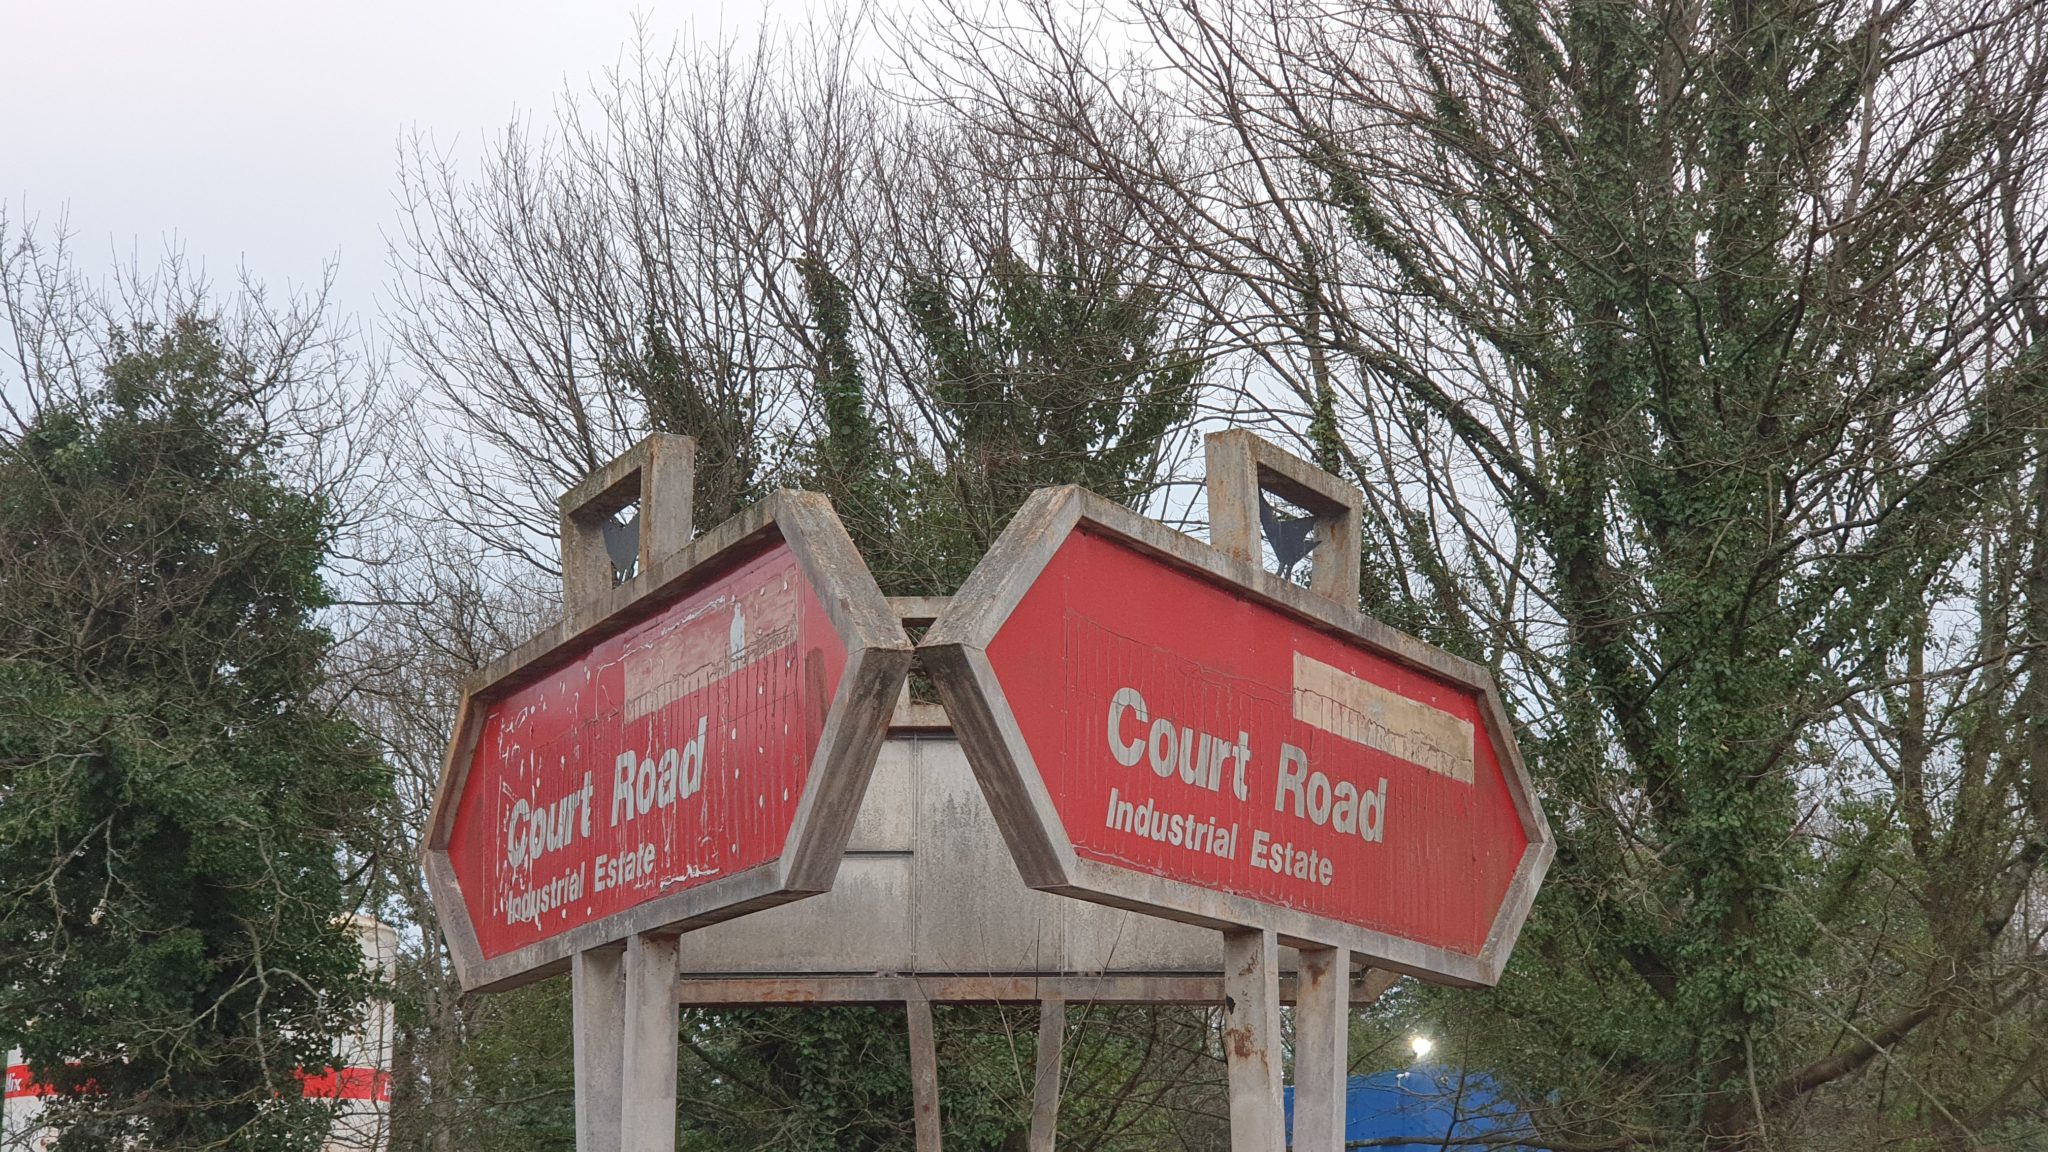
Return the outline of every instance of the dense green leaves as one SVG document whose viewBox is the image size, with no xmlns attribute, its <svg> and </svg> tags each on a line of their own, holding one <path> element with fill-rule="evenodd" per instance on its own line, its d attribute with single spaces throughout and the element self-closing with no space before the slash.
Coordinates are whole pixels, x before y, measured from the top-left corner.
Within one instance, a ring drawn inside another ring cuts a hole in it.
<svg viewBox="0 0 2048 1152">
<path fill-rule="evenodd" d="M 269 462 L 280 446 L 264 426 L 266 385 L 208 321 L 187 315 L 166 327 L 120 331 L 100 377 L 70 402 L 54 402 L 0 448 L 0 1026 L 59 1093 L 48 1101 L 65 1148 L 317 1148 L 328 1108 L 303 1099 L 295 1073 L 327 1065 L 337 1036 L 356 1024 L 369 984 L 347 915 L 353 905 L 342 871 L 343 850 L 385 785 L 355 728 L 321 698 L 327 637 L 317 625 L 329 515 L 319 499 L 284 482 Z"/>
</svg>

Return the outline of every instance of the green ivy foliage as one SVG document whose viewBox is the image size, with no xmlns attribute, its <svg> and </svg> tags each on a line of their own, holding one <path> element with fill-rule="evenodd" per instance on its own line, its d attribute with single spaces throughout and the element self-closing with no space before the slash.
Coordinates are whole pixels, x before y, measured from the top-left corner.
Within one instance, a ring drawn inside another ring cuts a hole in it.
<svg viewBox="0 0 2048 1152">
<path fill-rule="evenodd" d="M 186 316 L 166 326 L 119 331 L 96 383 L 75 400 L 50 402 L 19 435 L 0 442 L 0 1028 L 57 1094 L 46 1099 L 62 1152 L 102 1149 L 316 1149 L 325 1133 L 329 1104 L 304 1100 L 296 1072 L 328 1065 L 336 1038 L 356 1024 L 370 986 L 347 915 L 355 904 L 341 867 L 345 850 L 388 784 L 358 731 L 323 698 L 322 658 L 331 642 L 314 618 L 328 600 L 320 572 L 329 540 L 329 509 L 272 467 L 279 443 L 263 418 L 270 385 L 209 320 Z"/>
<path fill-rule="evenodd" d="M 1999 502 L 2037 474 L 2044 381 L 2036 348 L 1980 370 L 1944 360 L 1943 345 L 1981 321 L 1961 220 L 1993 197 L 1995 119 L 1975 106 L 1938 107 L 1878 177 L 1852 179 L 1873 94 L 1915 91 L 1938 73 L 1905 75 L 1902 10 L 1791 2 L 1667 5 L 1503 1 L 1408 6 L 1417 91 L 1397 162 L 1318 124 L 1296 142 L 1374 281 L 1480 352 L 1446 372 L 1446 354 L 1353 337 L 1360 362 L 1414 410 L 1403 414 L 1485 471 L 1506 515 L 1499 536 L 1527 548 L 1512 578 L 1534 581 L 1556 631 L 1480 645 L 1453 598 L 1409 603 L 1385 565 L 1366 565 L 1366 606 L 1482 661 L 1510 650 L 1545 678 L 1522 741 L 1560 838 L 1556 865 L 1499 990 L 1422 996 L 1432 1010 L 1469 1021 L 1480 1057 L 1538 1104 L 1545 1137 L 1571 1144 L 1758 1148 L 1792 1102 L 1965 1019 L 1989 1020 L 2017 890 L 2036 883 L 2048 769 L 2021 742 L 2040 717 L 2010 711 L 2020 688 L 2044 675 L 2029 658 L 1962 690 L 1941 758 L 2002 767 L 1963 770 L 1950 829 L 1924 819 L 1919 846 L 1894 830 L 1927 795 L 1908 744 L 1932 730 L 1906 699 L 1929 679 L 1919 664 L 1945 571 L 2038 555 L 2039 522 Z M 1444 551 L 1411 521 L 1387 533 L 1424 587 L 1456 588 Z M 1886 813 L 1815 789 L 1857 762 L 1898 807 Z M 1877 753 L 1838 751 L 1848 701 L 1880 714 Z M 1388 94 L 1363 86 L 1348 94 L 1371 122 Z"/>
<path fill-rule="evenodd" d="M 814 387 L 819 432 L 800 469 L 801 482 L 829 494 L 887 594 L 944 595 L 956 589 L 1030 492 L 1042 487 L 1076 483 L 1122 503 L 1136 504 L 1153 491 L 1163 441 L 1191 417 L 1201 357 L 1165 339 L 1165 300 L 1113 269 L 1087 272 L 1074 262 L 1050 257 L 1038 266 L 1005 252 L 972 279 L 932 274 L 913 279 L 900 302 L 918 357 L 904 386 L 935 426 L 934 444 L 908 443 L 884 422 L 886 399 L 856 354 L 846 285 L 817 259 L 801 264 L 815 335 Z"/>
</svg>

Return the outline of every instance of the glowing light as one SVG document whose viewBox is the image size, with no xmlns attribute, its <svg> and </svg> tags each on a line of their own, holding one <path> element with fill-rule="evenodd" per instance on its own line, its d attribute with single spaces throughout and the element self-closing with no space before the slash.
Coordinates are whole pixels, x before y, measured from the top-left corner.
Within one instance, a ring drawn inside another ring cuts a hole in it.
<svg viewBox="0 0 2048 1152">
<path fill-rule="evenodd" d="M 1415 1035 L 1410 1038 L 1409 1045 L 1417 1061 L 1426 1059 L 1434 1048 L 1434 1041 L 1425 1036 Z"/>
</svg>

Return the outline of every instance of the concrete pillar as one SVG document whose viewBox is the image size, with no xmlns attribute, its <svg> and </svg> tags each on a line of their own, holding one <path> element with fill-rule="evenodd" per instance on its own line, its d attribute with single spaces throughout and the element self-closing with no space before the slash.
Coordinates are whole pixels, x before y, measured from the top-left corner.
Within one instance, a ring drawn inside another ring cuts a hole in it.
<svg viewBox="0 0 2048 1152">
<path fill-rule="evenodd" d="M 1210 544 L 1219 550 L 1255 565 L 1261 562 L 1260 492 L 1271 492 L 1315 517 L 1317 542 L 1310 554 L 1310 591 L 1355 608 L 1357 604 L 1363 517 L 1363 494 L 1358 488 L 1244 429 L 1228 429 L 1205 437 L 1206 488 L 1210 520 Z"/>
<path fill-rule="evenodd" d="M 1056 997 L 1041 1000 L 1032 1116 L 1028 1144 L 1029 1152 L 1054 1152 L 1067 1007 L 1065 999 Z"/>
<path fill-rule="evenodd" d="M 1285 1137 L 1282 1086 L 1278 944 L 1274 933 L 1266 930 L 1234 929 L 1225 931 L 1225 1013 L 1223 1037 L 1227 1067 L 1232 1152 L 1284 1152 Z"/>
<path fill-rule="evenodd" d="M 1205 479 L 1209 519 L 1209 539 L 1212 546 L 1236 558 L 1255 565 L 1261 562 L 1261 535 L 1258 511 L 1259 484 L 1253 437 L 1245 433 L 1215 433 L 1205 438 Z"/>
<path fill-rule="evenodd" d="M 688 436 L 654 434 L 640 441 L 562 495 L 558 502 L 564 605 L 570 615 L 613 588 L 613 564 L 603 541 L 602 526 L 621 510 L 637 502 L 640 525 L 636 562 L 641 573 L 690 543 L 694 529 L 693 517 L 695 440 Z"/>
<path fill-rule="evenodd" d="M 620 1140 L 623 1152 L 675 1152 L 677 1125 L 677 1058 L 679 1023 L 675 987 L 678 976 L 678 942 L 674 935 L 641 934 L 630 938 L 624 957 Z"/>
<path fill-rule="evenodd" d="M 677 972 L 677 943 L 673 937 L 640 936 L 619 947 L 577 953 L 571 960 L 577 1152 L 671 1152 L 675 1148 L 677 1015 L 674 988 Z M 569 617 L 613 589 L 612 560 L 603 540 L 603 526 L 618 511 L 637 502 L 640 526 L 636 560 L 639 573 L 689 544 L 693 533 L 695 440 L 686 436 L 655 433 L 584 478 L 558 499 L 564 608 Z"/>
<path fill-rule="evenodd" d="M 921 997 L 905 1002 L 907 1018 L 913 1096 L 916 1152 L 942 1152 L 942 1136 L 934 1032 L 930 1003 Z"/>
<path fill-rule="evenodd" d="M 1342 1152 L 1348 1091 L 1348 1046 L 1350 953 L 1344 948 L 1302 949 L 1297 970 L 1294 1064 L 1295 1080 L 1292 1147 L 1297 1152 Z"/>
<path fill-rule="evenodd" d="M 620 1130 L 625 991 L 623 949 L 581 951 L 572 958 L 573 1047 L 577 1152 L 622 1152 Z"/>
</svg>

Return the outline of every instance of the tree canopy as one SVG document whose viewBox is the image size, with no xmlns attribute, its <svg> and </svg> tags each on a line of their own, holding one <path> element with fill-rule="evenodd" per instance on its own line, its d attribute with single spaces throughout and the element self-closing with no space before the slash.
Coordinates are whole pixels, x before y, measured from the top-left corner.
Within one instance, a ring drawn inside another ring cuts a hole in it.
<svg viewBox="0 0 2048 1152">
<path fill-rule="evenodd" d="M 358 906 L 343 865 L 387 785 L 382 767 L 355 725 L 323 693 L 329 638 L 317 622 L 331 518 L 321 499 L 288 483 L 270 464 L 278 445 L 263 412 L 272 384 L 203 312 L 113 330 L 104 359 L 75 390 L 52 390 L 27 424 L 0 440 L 0 1022 L 54 1094 L 45 1099 L 64 1149 L 320 1148 L 331 1106 L 304 1097 L 299 1076 L 332 1062 L 337 1038 L 359 1024 L 370 983 L 348 915 Z"/>
</svg>

